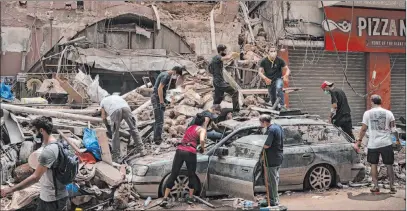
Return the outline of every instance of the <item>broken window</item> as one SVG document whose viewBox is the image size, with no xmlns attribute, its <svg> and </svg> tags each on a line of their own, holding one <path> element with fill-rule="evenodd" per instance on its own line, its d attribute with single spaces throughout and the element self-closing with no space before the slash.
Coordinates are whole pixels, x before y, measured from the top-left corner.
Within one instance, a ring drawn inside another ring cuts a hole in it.
<svg viewBox="0 0 407 211">
<path fill-rule="evenodd" d="M 249 135 L 240 138 L 232 143 L 229 148 L 229 156 L 237 157 L 241 158 L 258 159 L 265 141 L 267 137 L 266 135 Z"/>
<path fill-rule="evenodd" d="M 305 143 L 303 138 L 304 132 L 300 130 L 300 127 L 302 126 L 285 126 L 284 128 L 283 126 L 284 134 L 284 144 L 287 145 L 296 145 Z"/>
<path fill-rule="evenodd" d="M 313 143 L 329 143 L 348 142 L 346 141 L 345 137 L 341 131 L 331 126 L 314 125 L 310 125 L 310 126 L 300 128 L 302 129 L 300 130 L 304 133 L 303 138 L 307 140 L 308 142 Z"/>
</svg>

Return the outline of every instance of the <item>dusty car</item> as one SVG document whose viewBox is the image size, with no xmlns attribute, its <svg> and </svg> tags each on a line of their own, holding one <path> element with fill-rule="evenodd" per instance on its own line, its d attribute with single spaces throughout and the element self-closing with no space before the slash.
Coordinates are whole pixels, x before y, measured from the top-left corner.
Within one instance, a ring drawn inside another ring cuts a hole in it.
<svg viewBox="0 0 407 211">
<path fill-rule="evenodd" d="M 344 133 L 331 125 L 317 119 L 301 118 L 293 118 L 275 119 L 274 122 L 282 126 L 285 132 L 284 149 L 284 159 L 280 173 L 280 190 L 317 189 L 325 189 L 337 184 L 337 182 L 359 181 L 363 180 L 365 173 L 365 168 L 361 161 L 359 156 L 354 150 L 351 143 L 345 138 Z M 218 142 L 208 142 L 206 154 L 198 154 L 198 162 L 196 174 L 199 180 L 199 184 L 194 184 L 196 193 L 204 192 L 207 196 L 211 195 L 224 194 L 248 199 L 254 197 L 254 192 L 265 192 L 263 174 L 260 158 L 266 138 L 258 120 L 240 122 L 235 120 L 228 120 L 219 124 L 232 132 Z M 174 152 L 129 161 L 133 171 L 132 181 L 140 195 L 144 197 L 159 197 L 163 195 L 164 185 L 170 174 Z M 181 171 L 171 192 L 172 197 L 181 197 L 188 193 L 188 179 L 186 171 Z"/>
</svg>

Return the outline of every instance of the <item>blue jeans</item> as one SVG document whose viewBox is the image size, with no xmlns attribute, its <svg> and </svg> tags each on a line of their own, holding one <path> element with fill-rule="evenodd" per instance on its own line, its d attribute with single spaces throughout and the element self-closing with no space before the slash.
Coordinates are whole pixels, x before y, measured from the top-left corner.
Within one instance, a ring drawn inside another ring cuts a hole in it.
<svg viewBox="0 0 407 211">
<path fill-rule="evenodd" d="M 211 130 L 207 132 L 207 138 L 208 138 L 212 140 L 218 140 L 222 138 L 222 133 L 218 132 L 214 130 Z"/>
<path fill-rule="evenodd" d="M 284 104 L 284 97 L 283 88 L 284 84 L 283 79 L 279 78 L 279 79 L 274 80 L 268 88 L 269 96 L 272 106 L 276 101 L 278 96 L 279 99 L 280 97 L 280 104 L 283 108 Z"/>
</svg>

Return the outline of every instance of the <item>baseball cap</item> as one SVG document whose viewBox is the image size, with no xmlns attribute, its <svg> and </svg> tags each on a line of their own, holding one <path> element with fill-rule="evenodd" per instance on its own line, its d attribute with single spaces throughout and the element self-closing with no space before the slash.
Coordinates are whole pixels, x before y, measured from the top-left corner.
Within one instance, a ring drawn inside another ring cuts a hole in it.
<svg viewBox="0 0 407 211">
<path fill-rule="evenodd" d="M 332 86 L 334 83 L 328 81 L 324 81 L 321 86 L 322 89 L 326 88 L 328 86 Z"/>
</svg>

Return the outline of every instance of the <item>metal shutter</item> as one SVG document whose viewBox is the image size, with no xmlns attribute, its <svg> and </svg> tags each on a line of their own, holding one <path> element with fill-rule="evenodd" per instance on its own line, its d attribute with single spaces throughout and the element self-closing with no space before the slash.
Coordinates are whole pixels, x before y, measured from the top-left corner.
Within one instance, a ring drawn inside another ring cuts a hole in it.
<svg viewBox="0 0 407 211">
<path fill-rule="evenodd" d="M 344 79 L 343 72 L 335 52 L 330 52 L 326 51 L 322 48 L 300 48 L 296 47 L 295 49 L 289 48 L 289 67 L 291 71 L 290 87 L 299 87 L 304 89 L 289 95 L 290 108 L 298 108 L 310 114 L 315 114 L 320 115 L 322 119 L 327 119 L 331 106 L 331 101 L 330 96 L 324 94 L 320 87 L 323 81 L 327 80 L 335 83 L 336 88 L 341 88 L 345 91 L 351 110 L 352 120 L 354 125 L 362 121 L 363 114 L 366 109 L 366 100 L 353 92 Z M 362 95 L 366 94 L 366 78 L 365 57 L 364 53 L 348 52 L 348 62 L 347 75 L 350 83 L 358 93 Z M 346 64 L 345 53 L 339 53 L 343 66 Z"/>
<path fill-rule="evenodd" d="M 396 120 L 401 116 L 406 117 L 406 54 L 390 54 L 390 67 L 392 67 L 391 72 L 391 110 L 395 116 Z"/>
</svg>

